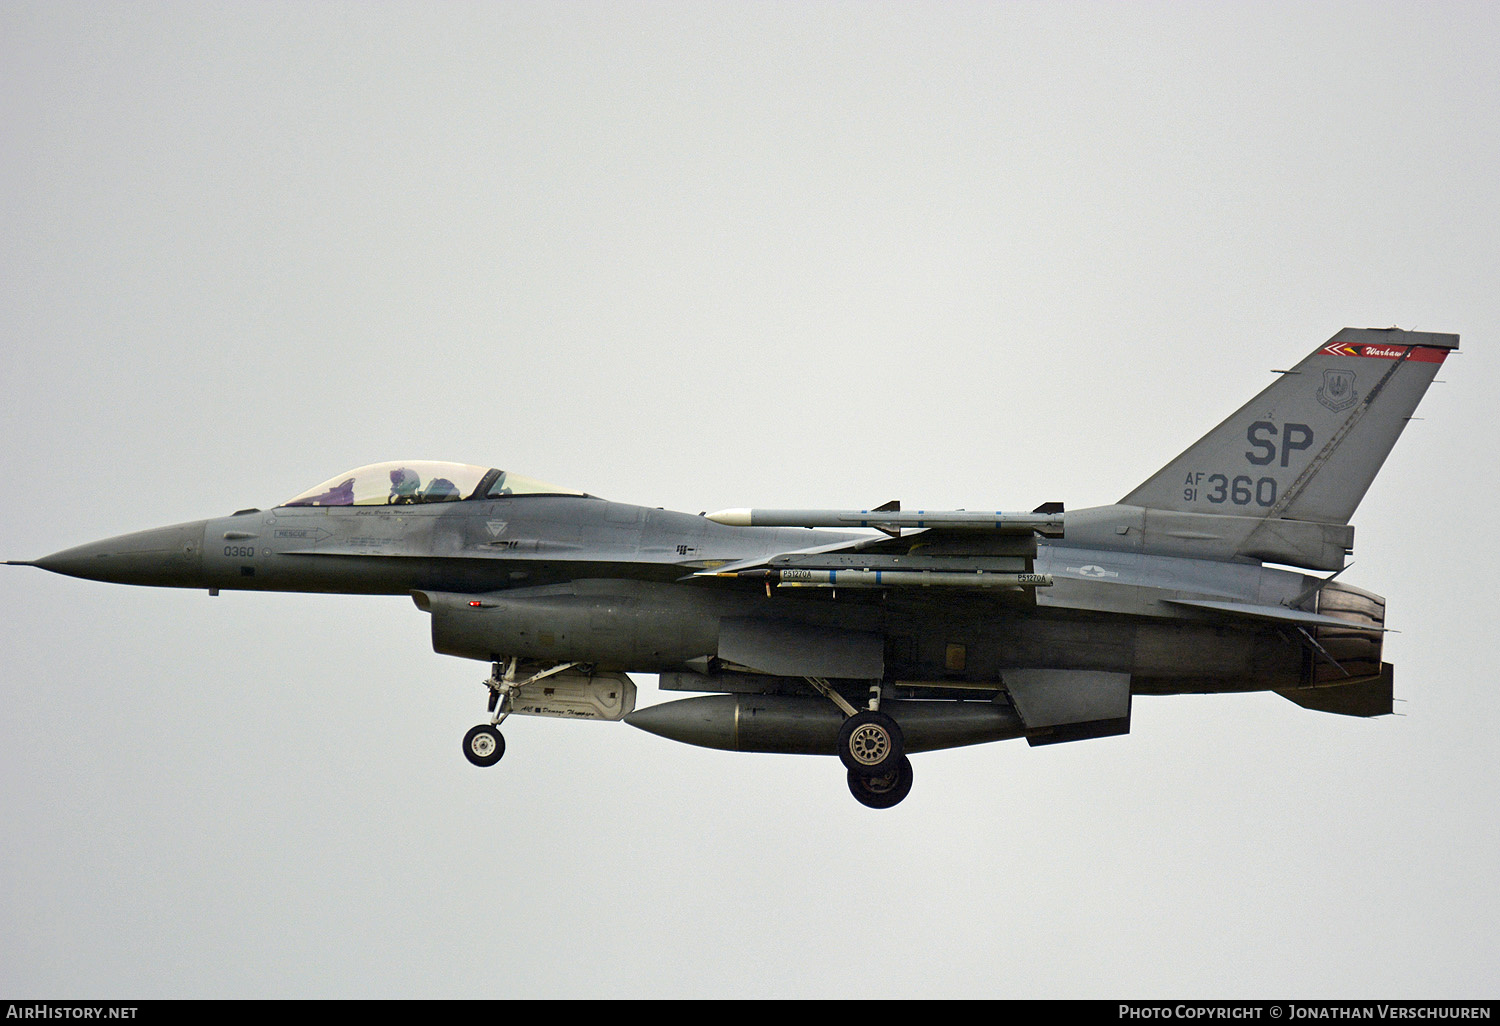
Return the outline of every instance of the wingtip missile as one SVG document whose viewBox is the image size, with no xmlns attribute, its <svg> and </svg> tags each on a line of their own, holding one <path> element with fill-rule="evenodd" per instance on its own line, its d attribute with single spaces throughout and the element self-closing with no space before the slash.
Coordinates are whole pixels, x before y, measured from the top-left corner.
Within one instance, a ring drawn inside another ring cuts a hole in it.
<svg viewBox="0 0 1500 1026">
<path fill-rule="evenodd" d="M 1065 515 L 1059 510 L 1043 512 L 901 510 L 881 507 L 873 510 L 787 509 L 733 508 L 706 514 L 707 519 L 730 526 L 863 528 L 886 531 L 903 529 L 954 528 L 1020 533 L 1035 532 L 1050 536 L 1062 536 Z"/>
<path fill-rule="evenodd" d="M 731 508 L 705 514 L 707 519 L 728 526 L 752 526 L 752 515 L 754 511 L 748 508 Z"/>
</svg>

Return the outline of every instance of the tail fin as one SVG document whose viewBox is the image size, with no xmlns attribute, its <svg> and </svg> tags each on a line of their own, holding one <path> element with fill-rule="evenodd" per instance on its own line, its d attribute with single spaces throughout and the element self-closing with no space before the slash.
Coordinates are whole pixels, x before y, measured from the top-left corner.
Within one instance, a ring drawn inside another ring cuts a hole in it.
<svg viewBox="0 0 1500 1026">
<path fill-rule="evenodd" d="M 1458 348 L 1459 335 L 1389 329 L 1345 328 L 1123 499 L 1120 504 L 1172 511 L 1347 524 L 1447 354 Z"/>
</svg>

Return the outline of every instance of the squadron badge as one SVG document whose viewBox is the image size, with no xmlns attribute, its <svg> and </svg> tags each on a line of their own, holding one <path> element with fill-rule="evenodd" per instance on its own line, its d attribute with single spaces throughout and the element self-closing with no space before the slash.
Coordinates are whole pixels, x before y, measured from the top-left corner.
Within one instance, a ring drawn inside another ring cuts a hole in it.
<svg viewBox="0 0 1500 1026">
<path fill-rule="evenodd" d="M 1358 393 L 1354 388 L 1355 372 L 1345 369 L 1325 369 L 1323 373 L 1323 383 L 1316 394 L 1318 401 L 1332 411 L 1339 412 L 1352 406 L 1358 399 Z"/>
</svg>

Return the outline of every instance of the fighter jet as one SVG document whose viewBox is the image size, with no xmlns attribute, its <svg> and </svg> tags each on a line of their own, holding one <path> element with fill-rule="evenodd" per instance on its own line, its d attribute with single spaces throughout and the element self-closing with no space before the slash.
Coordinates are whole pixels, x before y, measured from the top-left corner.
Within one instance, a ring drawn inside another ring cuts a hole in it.
<svg viewBox="0 0 1500 1026">
<path fill-rule="evenodd" d="M 95 581 L 182 588 L 404 595 L 429 616 L 435 652 L 489 663 L 487 716 L 463 737 L 462 752 L 476 766 L 493 766 L 506 750 L 499 726 L 511 714 L 618 721 L 670 739 L 717 749 L 838 756 L 855 799 L 872 808 L 892 808 L 911 791 L 913 753 L 1015 738 L 1040 746 L 1129 733 L 1134 696 L 1271 690 L 1310 710 L 1364 717 L 1392 712 L 1394 669 L 1382 659 L 1385 600 L 1337 580 L 1353 548 L 1351 516 L 1458 336 L 1393 329 L 1344 328 L 1115 504 L 1071 511 L 1047 502 L 1029 512 L 910 510 L 893 501 L 867 510 L 745 508 L 695 515 L 619 503 L 494 468 L 424 461 L 386 462 L 341 473 L 277 506 L 134 533 L 20 563 Z M 637 709 L 635 675 L 655 675 L 661 691 L 698 693 Z"/>
</svg>

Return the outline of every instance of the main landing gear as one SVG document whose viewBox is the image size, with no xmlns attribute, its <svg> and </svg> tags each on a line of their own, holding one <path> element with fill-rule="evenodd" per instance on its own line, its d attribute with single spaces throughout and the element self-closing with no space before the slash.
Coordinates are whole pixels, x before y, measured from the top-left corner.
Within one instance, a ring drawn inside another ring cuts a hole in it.
<svg viewBox="0 0 1500 1026">
<path fill-rule="evenodd" d="M 847 770 L 869 776 L 876 776 L 889 771 L 902 758 L 903 738 L 900 728 L 890 717 L 877 711 L 867 710 L 855 713 L 845 720 L 838 734 L 838 753 Z"/>
<path fill-rule="evenodd" d="M 879 711 L 880 687 L 878 682 L 871 686 L 867 709 L 857 710 L 822 679 L 807 678 L 813 687 L 840 707 L 847 716 L 838 733 L 837 752 L 847 771 L 848 786 L 855 799 L 870 808 L 891 808 L 909 795 L 913 781 L 913 768 L 904 753 L 904 739 L 899 725 L 889 716 Z"/>
<path fill-rule="evenodd" d="M 512 658 L 503 666 L 497 662 L 493 664 L 490 677 L 484 682 L 489 689 L 488 709 L 491 715 L 489 722 L 472 727 L 463 738 L 463 750 L 465 757 L 475 766 L 485 767 L 495 765 L 502 757 L 505 750 L 505 741 L 497 726 L 510 714 L 515 695 L 523 688 L 535 682 L 578 665 L 574 662 L 560 664 L 521 680 L 517 680 L 518 659 Z"/>
<path fill-rule="evenodd" d="M 902 734 L 898 725 L 887 715 L 867 709 L 846 719 L 839 733 L 838 755 L 848 770 L 847 780 L 852 796 L 867 807 L 879 809 L 890 808 L 902 801 L 910 792 L 914 776 L 910 760 L 904 755 Z"/>
<path fill-rule="evenodd" d="M 879 809 L 890 808 L 902 801 L 910 792 L 913 781 L 913 771 L 909 759 L 903 755 L 889 771 L 875 775 L 867 775 L 852 769 L 848 771 L 848 786 L 855 799 L 868 807 Z"/>
</svg>

